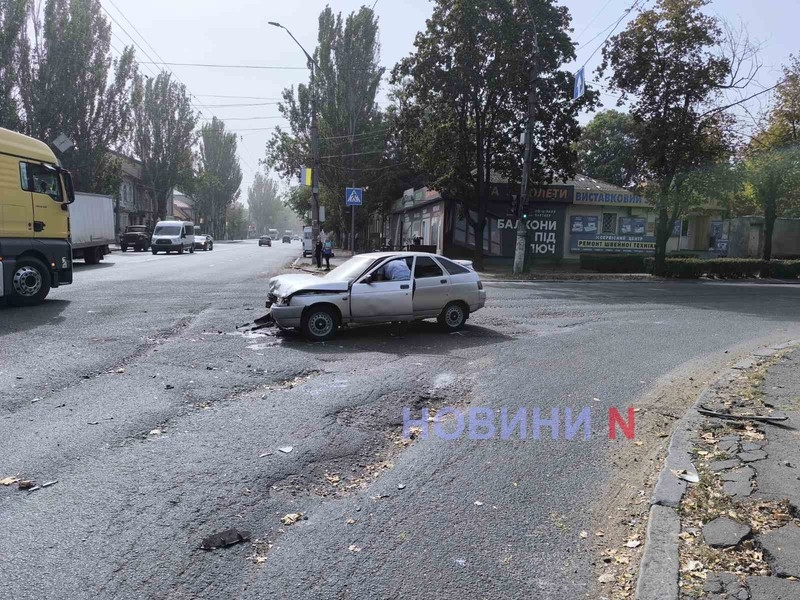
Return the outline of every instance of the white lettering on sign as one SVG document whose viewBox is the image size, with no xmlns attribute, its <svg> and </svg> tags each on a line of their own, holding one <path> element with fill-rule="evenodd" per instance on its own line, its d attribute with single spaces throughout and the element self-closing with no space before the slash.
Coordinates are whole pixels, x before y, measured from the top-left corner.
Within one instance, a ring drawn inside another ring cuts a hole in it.
<svg viewBox="0 0 800 600">
<path fill-rule="evenodd" d="M 531 252 L 534 254 L 555 254 L 556 250 L 555 244 L 531 244 Z"/>
</svg>

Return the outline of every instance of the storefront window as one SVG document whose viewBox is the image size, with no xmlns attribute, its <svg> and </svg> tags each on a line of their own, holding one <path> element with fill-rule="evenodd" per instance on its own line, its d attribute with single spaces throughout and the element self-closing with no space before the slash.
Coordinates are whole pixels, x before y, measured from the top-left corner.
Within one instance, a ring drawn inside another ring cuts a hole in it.
<svg viewBox="0 0 800 600">
<path fill-rule="evenodd" d="M 602 233 L 607 234 L 617 234 L 617 213 L 603 213 L 602 218 Z"/>
</svg>

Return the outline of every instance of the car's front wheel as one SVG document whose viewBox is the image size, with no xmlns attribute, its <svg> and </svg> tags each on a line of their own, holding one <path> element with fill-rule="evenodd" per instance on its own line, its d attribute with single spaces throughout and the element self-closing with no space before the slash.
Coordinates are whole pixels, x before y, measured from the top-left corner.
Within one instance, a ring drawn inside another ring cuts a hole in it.
<svg viewBox="0 0 800 600">
<path fill-rule="evenodd" d="M 450 302 L 443 310 L 437 320 L 447 331 L 451 332 L 460 330 L 464 325 L 468 317 L 468 310 L 464 304 L 460 302 Z"/>
<path fill-rule="evenodd" d="M 301 325 L 301 329 L 304 335 L 310 340 L 315 342 L 328 340 L 333 338 L 338 328 L 338 316 L 333 308 L 325 306 L 315 306 L 306 310 L 302 318 Z"/>
</svg>

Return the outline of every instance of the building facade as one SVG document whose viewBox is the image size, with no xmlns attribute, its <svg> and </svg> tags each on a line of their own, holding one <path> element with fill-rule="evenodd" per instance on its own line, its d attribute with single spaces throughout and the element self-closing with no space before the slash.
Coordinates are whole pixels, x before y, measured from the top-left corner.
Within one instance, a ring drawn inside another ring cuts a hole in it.
<svg viewBox="0 0 800 600">
<path fill-rule="evenodd" d="M 527 240 L 527 260 L 576 260 L 584 253 L 655 254 L 656 213 L 647 199 L 622 188 L 581 175 L 576 175 L 574 179 L 561 183 L 537 187 L 531 189 L 531 200 L 523 216 Z M 458 202 L 445 199 L 436 191 L 423 188 L 416 190 L 408 190 L 396 201 L 383 233 L 388 245 L 399 247 L 414 245 L 429 246 L 437 252 L 453 257 L 470 257 L 474 251 L 475 237 L 470 221 L 476 218 L 475 214 L 466 215 Z M 485 258 L 502 263 L 513 259 L 516 245 L 517 220 L 512 211 L 520 185 L 498 181 L 491 184 L 487 218 L 482 242 Z M 668 251 L 691 250 L 713 253 L 723 233 L 721 216 L 711 210 L 700 214 L 689 216 L 682 222 L 677 223 L 669 242 Z"/>
</svg>

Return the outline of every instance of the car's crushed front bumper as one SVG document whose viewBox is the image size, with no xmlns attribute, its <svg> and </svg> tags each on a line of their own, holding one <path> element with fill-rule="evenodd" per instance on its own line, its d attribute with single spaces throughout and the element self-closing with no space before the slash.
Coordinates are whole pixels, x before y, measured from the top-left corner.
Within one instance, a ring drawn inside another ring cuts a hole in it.
<svg viewBox="0 0 800 600">
<path fill-rule="evenodd" d="M 265 305 L 269 312 L 263 319 L 267 319 L 266 323 L 270 321 L 274 322 L 277 326 L 287 328 L 300 327 L 302 318 L 303 306 L 278 305 L 271 294 Z"/>
</svg>

